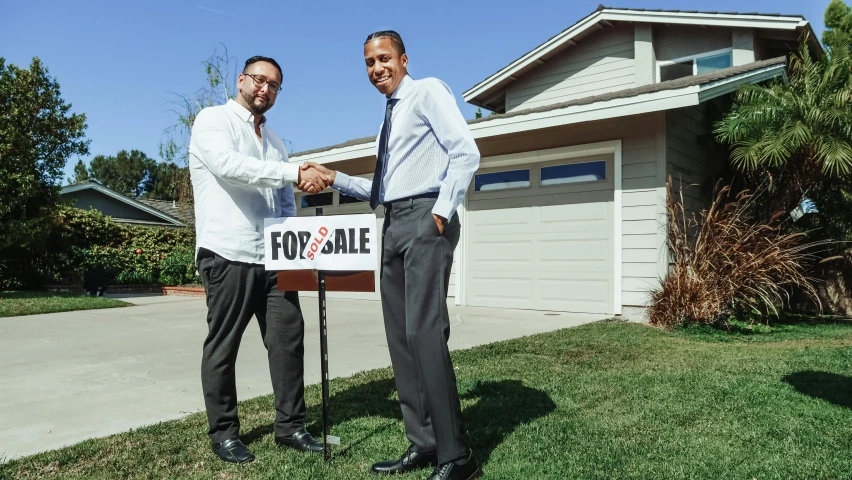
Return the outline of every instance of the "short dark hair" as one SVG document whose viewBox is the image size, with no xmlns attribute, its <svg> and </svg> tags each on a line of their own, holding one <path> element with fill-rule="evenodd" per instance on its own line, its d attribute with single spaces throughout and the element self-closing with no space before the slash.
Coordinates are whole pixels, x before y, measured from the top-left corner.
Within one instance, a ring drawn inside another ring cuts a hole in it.
<svg viewBox="0 0 852 480">
<path fill-rule="evenodd" d="M 380 31 L 370 34 L 365 41 L 365 45 L 371 41 L 375 39 L 386 38 L 390 39 L 392 47 L 396 50 L 399 55 L 405 54 L 405 47 L 403 41 L 401 37 L 397 32 L 390 30 L 386 30 L 384 31 Z"/>
<path fill-rule="evenodd" d="M 244 73 L 246 72 L 249 66 L 257 62 L 261 62 L 261 61 L 269 63 L 275 66 L 283 80 L 283 74 L 282 70 L 280 66 L 274 59 L 270 57 L 260 56 L 253 56 L 246 60 L 243 72 Z"/>
</svg>

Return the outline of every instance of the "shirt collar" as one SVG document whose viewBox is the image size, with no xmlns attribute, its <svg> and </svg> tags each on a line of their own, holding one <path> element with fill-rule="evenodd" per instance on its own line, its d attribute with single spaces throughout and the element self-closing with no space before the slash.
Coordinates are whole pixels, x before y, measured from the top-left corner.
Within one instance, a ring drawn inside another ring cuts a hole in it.
<svg viewBox="0 0 852 480">
<path fill-rule="evenodd" d="M 243 120 L 247 122 L 253 123 L 254 119 L 254 114 L 243 106 L 241 105 L 233 99 L 229 99 L 226 105 Z M 266 119 L 265 114 L 260 121 L 261 125 L 264 125 L 266 123 Z"/>
<path fill-rule="evenodd" d="M 389 98 L 398 100 L 403 99 L 405 95 L 409 93 L 411 89 L 410 87 L 414 80 L 408 75 L 406 75 L 399 84 L 397 88 Z"/>
</svg>

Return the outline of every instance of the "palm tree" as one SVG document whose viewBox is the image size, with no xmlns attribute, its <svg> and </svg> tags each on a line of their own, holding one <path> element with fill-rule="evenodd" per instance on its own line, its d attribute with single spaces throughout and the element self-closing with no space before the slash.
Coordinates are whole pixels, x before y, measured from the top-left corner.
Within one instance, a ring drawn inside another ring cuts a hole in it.
<svg viewBox="0 0 852 480">
<path fill-rule="evenodd" d="M 768 84 L 743 86 L 734 94 L 732 108 L 713 126 L 717 141 L 731 145 L 730 159 L 733 167 L 743 173 L 743 181 L 746 188 L 767 185 L 767 198 L 755 206 L 758 217 L 769 218 L 781 212 L 790 212 L 806 195 L 816 202 L 820 214 L 807 216 L 804 221 L 784 223 L 792 231 L 804 231 L 810 240 L 833 242 L 822 254 L 824 261 L 832 260 L 850 245 L 852 238 L 852 57 L 848 43 L 829 45 L 828 54 L 816 57 L 807 49 L 805 37 L 798 51 L 789 58 L 788 81 L 776 80 Z"/>
<path fill-rule="evenodd" d="M 797 53 L 792 54 L 789 63 L 789 82 L 775 81 L 767 85 L 745 85 L 734 94 L 734 103 L 729 113 L 713 126 L 717 140 L 732 145 L 731 162 L 738 169 L 748 171 L 785 166 L 795 166 L 799 183 L 809 186 L 823 177 L 842 177 L 852 173 L 852 64 L 848 48 L 833 48 L 827 56 L 813 58 L 803 40 Z"/>
</svg>

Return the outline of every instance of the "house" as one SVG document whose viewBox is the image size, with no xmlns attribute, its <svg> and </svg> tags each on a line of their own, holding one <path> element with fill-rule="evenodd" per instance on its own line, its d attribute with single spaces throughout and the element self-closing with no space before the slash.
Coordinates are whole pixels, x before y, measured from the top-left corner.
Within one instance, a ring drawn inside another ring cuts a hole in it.
<svg viewBox="0 0 852 480">
<path fill-rule="evenodd" d="M 686 207 L 693 210 L 708 204 L 714 176 L 724 165 L 727 153 L 714 145 L 711 132 L 713 116 L 730 105 L 730 94 L 741 85 L 786 76 L 786 55 L 797 48 L 803 34 L 810 34 L 810 48 L 821 51 L 808 22 L 799 15 L 622 9 L 602 7 L 462 93 L 466 102 L 500 113 L 468 122 L 483 158 L 460 211 L 464 229 L 456 254 L 451 291 L 459 305 L 592 313 L 641 319 L 648 301 L 648 290 L 658 285 L 669 264 L 665 244 L 665 183 L 669 175 L 685 187 Z M 375 136 L 292 155 L 293 161 L 313 161 L 350 174 L 369 177 L 375 165 Z M 312 195 L 299 195 L 300 214 L 312 215 L 314 206 L 323 206 L 326 213 L 368 213 L 368 205 L 330 191 Z"/>
<path fill-rule="evenodd" d="M 176 202 L 146 199 L 133 199 L 111 189 L 94 180 L 89 180 L 62 187 L 60 194 L 63 198 L 71 201 L 74 207 L 87 210 L 92 209 L 97 210 L 110 217 L 117 222 L 151 226 L 156 226 L 172 228 L 185 227 L 192 224 L 192 209 L 180 208 Z"/>
</svg>

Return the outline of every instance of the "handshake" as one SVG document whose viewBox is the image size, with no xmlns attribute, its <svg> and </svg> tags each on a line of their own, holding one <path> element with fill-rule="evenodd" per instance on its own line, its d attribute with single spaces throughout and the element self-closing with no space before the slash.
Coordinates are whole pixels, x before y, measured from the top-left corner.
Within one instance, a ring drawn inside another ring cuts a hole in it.
<svg viewBox="0 0 852 480">
<path fill-rule="evenodd" d="M 311 162 L 307 162 L 299 168 L 298 183 L 294 184 L 302 191 L 313 194 L 318 193 L 330 186 L 334 183 L 337 172 L 329 169 L 321 165 Z"/>
</svg>

